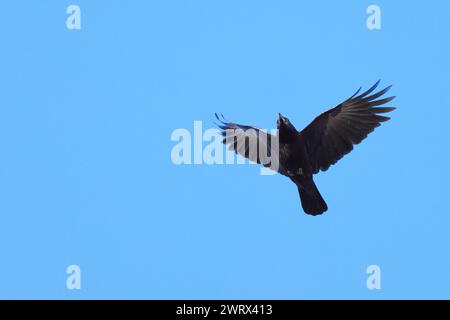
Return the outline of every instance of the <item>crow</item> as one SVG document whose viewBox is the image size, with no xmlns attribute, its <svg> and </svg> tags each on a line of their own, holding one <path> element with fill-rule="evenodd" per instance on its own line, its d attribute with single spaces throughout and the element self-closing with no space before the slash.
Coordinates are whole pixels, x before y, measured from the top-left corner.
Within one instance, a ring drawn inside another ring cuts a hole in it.
<svg viewBox="0 0 450 320">
<path fill-rule="evenodd" d="M 360 94 L 361 87 L 349 98 L 333 108 L 319 115 L 307 126 L 301 131 L 297 130 L 287 117 L 278 114 L 276 135 L 269 134 L 265 131 L 252 126 L 241 125 L 227 121 L 223 116 L 219 117 L 217 113 L 215 115 L 220 124 L 217 124 L 224 138 L 223 143 L 227 145 L 229 149 L 254 162 L 264 165 L 291 179 L 297 186 L 302 206 L 305 213 L 311 215 L 319 215 L 325 212 L 328 208 L 313 180 L 313 175 L 321 171 L 325 171 L 353 149 L 353 145 L 358 144 L 381 123 L 391 118 L 379 115 L 393 111 L 395 107 L 378 107 L 392 101 L 395 96 L 380 99 L 391 87 L 391 85 L 377 92 L 373 93 L 380 83 L 379 79 L 371 88 Z M 270 157 L 271 161 L 266 161 Z"/>
</svg>

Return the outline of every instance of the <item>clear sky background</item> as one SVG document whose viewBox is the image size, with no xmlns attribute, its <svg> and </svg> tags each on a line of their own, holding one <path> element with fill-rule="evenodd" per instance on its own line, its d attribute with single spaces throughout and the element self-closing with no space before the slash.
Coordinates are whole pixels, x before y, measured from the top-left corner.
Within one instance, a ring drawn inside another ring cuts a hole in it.
<svg viewBox="0 0 450 320">
<path fill-rule="evenodd" d="M 270 298 L 283 299 L 306 298 L 450 298 L 449 112 L 450 2 L 354 1 L 93 1 L 6 1 L 0 8 L 0 298 Z M 330 209 L 324 215 L 315 217 L 303 214 L 295 186 L 285 176 L 261 176 L 257 165 L 174 165 L 171 160 L 171 133 L 178 128 L 193 129 L 193 120 L 201 120 L 205 129 L 213 126 L 214 112 L 221 112 L 232 121 L 267 128 L 274 128 L 278 112 L 285 114 L 300 130 L 317 115 L 348 97 L 360 86 L 368 87 L 381 77 L 383 85 L 394 84 L 391 93 L 397 96 L 392 118 L 335 166 L 316 176 L 316 182 Z M 82 290 L 66 290 L 66 266 L 74 264 L 81 266 Z M 382 30 L 368 30 L 366 9 L 372 3 L 382 7 Z M 81 30 L 66 29 L 66 7 L 73 3 L 81 6 Z M 373 264 L 380 265 L 382 290 L 368 290 L 366 268 Z"/>
</svg>

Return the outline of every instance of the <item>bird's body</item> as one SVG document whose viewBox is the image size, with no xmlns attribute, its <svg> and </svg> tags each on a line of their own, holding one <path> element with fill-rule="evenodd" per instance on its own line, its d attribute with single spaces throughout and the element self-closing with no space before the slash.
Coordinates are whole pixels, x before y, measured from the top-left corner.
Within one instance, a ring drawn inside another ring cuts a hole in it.
<svg viewBox="0 0 450 320">
<path fill-rule="evenodd" d="M 314 183 L 312 175 L 312 168 L 309 159 L 308 151 L 304 139 L 298 133 L 294 126 L 290 124 L 289 120 L 280 114 L 278 123 L 279 155 L 279 162 L 284 165 L 279 167 L 279 173 L 290 178 L 297 186 L 303 208 L 306 213 L 316 215 L 327 211 L 327 206 Z M 296 133 L 283 135 L 288 130 Z M 283 126 L 288 126 L 291 128 L 283 128 Z"/>
<path fill-rule="evenodd" d="M 315 215 L 324 213 L 328 208 L 313 180 L 313 175 L 321 171 L 325 171 L 353 149 L 353 145 L 360 143 L 364 138 L 384 121 L 390 118 L 378 114 L 393 111 L 393 107 L 376 107 L 392 100 L 394 97 L 376 100 L 390 89 L 390 86 L 372 95 L 369 95 L 378 87 L 379 81 L 365 92 L 358 96 L 359 89 L 354 95 L 337 106 L 323 113 L 317 117 L 305 128 L 299 132 L 288 119 L 280 114 L 277 123 L 277 134 L 274 136 L 254 127 L 227 122 L 215 115 L 222 124 L 218 126 L 223 129 L 224 143 L 229 145 L 229 149 L 255 162 L 260 163 L 275 170 L 279 173 L 290 178 L 297 186 L 304 211 L 308 214 Z M 277 166 L 275 167 L 260 154 L 261 149 L 269 155 L 276 158 Z M 252 145 L 257 147 L 252 151 Z"/>
<path fill-rule="evenodd" d="M 289 177 L 294 176 L 298 174 L 302 174 L 309 169 L 307 158 L 307 152 L 304 147 L 304 144 L 302 144 L 298 136 L 290 141 L 283 142 L 279 141 L 279 153 L 280 155 L 279 160 L 280 164 L 284 164 L 278 170 L 279 173 Z"/>
</svg>

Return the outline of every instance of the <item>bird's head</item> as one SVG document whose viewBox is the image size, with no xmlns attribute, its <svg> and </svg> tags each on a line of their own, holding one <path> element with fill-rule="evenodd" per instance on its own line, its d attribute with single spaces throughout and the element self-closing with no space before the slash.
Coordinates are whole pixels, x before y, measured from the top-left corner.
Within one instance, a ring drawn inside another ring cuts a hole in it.
<svg viewBox="0 0 450 320">
<path fill-rule="evenodd" d="M 278 135 L 280 140 L 280 143 L 287 143 L 293 139 L 296 139 L 298 133 L 295 127 L 291 124 L 290 120 L 279 113 L 278 115 L 279 115 L 277 122 Z"/>
<path fill-rule="evenodd" d="M 280 129 L 295 129 L 295 127 L 293 126 L 288 118 L 283 116 L 281 113 L 278 113 L 277 128 Z"/>
</svg>

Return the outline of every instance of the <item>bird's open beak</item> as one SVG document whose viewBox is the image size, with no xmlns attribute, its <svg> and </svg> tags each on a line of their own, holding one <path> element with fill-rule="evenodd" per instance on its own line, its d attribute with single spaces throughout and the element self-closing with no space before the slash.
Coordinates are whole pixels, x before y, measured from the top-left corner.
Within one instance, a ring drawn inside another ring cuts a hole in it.
<svg viewBox="0 0 450 320">
<path fill-rule="evenodd" d="M 280 120 L 282 120 L 282 116 L 281 113 L 278 113 L 278 116 Z"/>
</svg>

